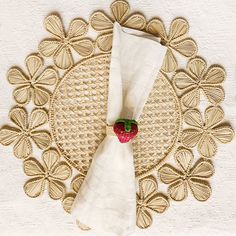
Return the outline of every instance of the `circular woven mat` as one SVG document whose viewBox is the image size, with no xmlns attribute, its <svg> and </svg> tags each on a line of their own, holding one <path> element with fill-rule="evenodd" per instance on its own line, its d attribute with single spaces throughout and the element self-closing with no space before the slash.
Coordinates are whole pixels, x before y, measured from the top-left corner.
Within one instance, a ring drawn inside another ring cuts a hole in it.
<svg viewBox="0 0 236 236">
<path fill-rule="evenodd" d="M 84 175 L 86 175 L 93 156 L 98 146 L 105 137 L 108 89 L 108 85 L 110 58 L 110 54 L 105 54 L 88 59 L 81 62 L 72 68 L 64 77 L 59 84 L 54 93 L 50 107 L 50 124 L 55 141 L 59 149 L 68 162 Z M 151 93 L 139 121 L 139 133 L 133 142 L 135 170 L 137 177 L 142 177 L 146 175 L 155 168 L 157 168 L 168 155 L 171 151 L 179 136 L 181 123 L 181 112 L 179 102 L 174 90 L 166 77 L 160 73 L 157 78 Z"/>
</svg>

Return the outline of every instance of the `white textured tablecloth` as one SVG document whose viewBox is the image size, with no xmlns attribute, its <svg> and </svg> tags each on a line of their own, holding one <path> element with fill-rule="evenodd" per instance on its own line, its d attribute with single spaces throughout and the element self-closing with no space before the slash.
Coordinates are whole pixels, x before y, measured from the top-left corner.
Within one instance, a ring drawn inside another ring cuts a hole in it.
<svg viewBox="0 0 236 236">
<path fill-rule="evenodd" d="M 225 83 L 226 98 L 223 104 L 227 119 L 231 120 L 232 125 L 236 130 L 236 0 L 200 0 L 196 1 L 192 0 L 144 0 L 130 0 L 131 9 L 142 11 L 149 19 L 155 16 L 161 17 L 167 25 L 177 16 L 184 16 L 190 23 L 190 36 L 197 40 L 200 55 L 206 59 L 209 65 L 219 63 L 225 67 L 227 74 L 227 79 Z M 62 17 L 64 22 L 67 26 L 72 18 L 79 17 L 87 19 L 94 10 L 103 9 L 108 12 L 111 1 L 105 0 L 27 0 L 22 1 L 14 0 L 0 0 L 0 125 L 8 123 L 8 111 L 14 104 L 12 97 L 12 87 L 8 83 L 5 76 L 8 69 L 13 65 L 24 67 L 24 60 L 26 56 L 36 50 L 39 42 L 48 35 L 43 26 L 43 19 L 51 12 L 58 11 Z M 213 192 L 211 198 L 205 203 L 196 202 L 191 195 L 183 202 L 179 203 L 171 201 L 171 207 L 162 215 L 153 215 L 154 222 L 152 227 L 144 231 L 138 230 L 135 236 L 179 235 L 236 235 L 236 138 L 232 143 L 225 145 L 219 145 L 218 155 L 214 158 L 215 174 L 211 180 Z M 53 201 L 45 194 L 36 199 L 31 199 L 24 194 L 23 185 L 27 178 L 24 174 L 22 168 L 22 162 L 16 159 L 12 153 L 12 147 L 0 147 L 0 236 L 16 236 L 22 235 L 27 236 L 72 236 L 79 235 L 100 236 L 92 232 L 82 233 L 75 227 L 73 219 L 64 213 L 60 201 Z M 160 184 L 160 190 L 165 190 L 165 186 Z"/>
</svg>

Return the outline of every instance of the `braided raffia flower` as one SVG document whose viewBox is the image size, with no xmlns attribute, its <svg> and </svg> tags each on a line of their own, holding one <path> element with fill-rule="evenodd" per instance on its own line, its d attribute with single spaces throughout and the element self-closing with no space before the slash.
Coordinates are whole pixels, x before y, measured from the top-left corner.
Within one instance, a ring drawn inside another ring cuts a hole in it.
<svg viewBox="0 0 236 236">
<path fill-rule="evenodd" d="M 189 28 L 188 22 L 185 19 L 181 18 L 177 18 L 173 20 L 170 27 L 169 34 L 167 34 L 164 24 L 162 20 L 157 18 L 153 18 L 148 24 L 146 28 L 147 32 L 148 32 L 156 36 L 161 38 L 161 43 L 167 47 L 168 48 L 165 57 L 162 67 L 162 70 L 167 73 L 172 72 L 176 70 L 178 65 L 177 62 L 176 58 L 173 53 L 173 51 L 175 51 L 186 57 L 190 57 L 194 56 L 197 52 L 197 46 L 193 39 L 187 37 L 187 35 Z"/>
<path fill-rule="evenodd" d="M 224 92 L 222 84 L 225 79 L 225 72 L 223 68 L 219 66 L 215 65 L 211 66 L 207 71 L 207 64 L 203 59 L 199 57 L 200 58 L 195 58 L 189 61 L 187 67 L 187 71 L 178 71 L 174 77 L 173 82 L 176 88 L 182 91 L 183 95 L 181 101 L 183 105 L 189 108 L 194 108 L 198 106 L 200 102 L 200 92 L 202 91 L 210 103 L 214 105 L 218 105 L 220 103 L 224 100 Z"/>
<path fill-rule="evenodd" d="M 39 45 L 39 50 L 42 55 L 46 57 L 51 57 L 53 55 L 54 63 L 58 68 L 62 69 L 66 69 L 70 68 L 73 64 L 73 58 L 71 53 L 71 49 L 75 50 L 77 53 L 83 57 L 87 57 L 93 54 L 94 48 L 93 42 L 90 39 L 84 38 L 88 30 L 88 24 L 84 20 L 80 19 L 74 19 L 70 24 L 68 32 L 66 33 L 63 27 L 62 21 L 59 16 L 55 15 L 49 15 L 45 20 L 44 24 L 47 31 L 53 35 L 53 38 L 49 38 L 42 41 Z"/>
<path fill-rule="evenodd" d="M 187 197 L 188 193 L 187 188 L 189 187 L 194 197 L 199 201 L 206 201 L 210 197 L 211 193 L 211 188 L 209 182 L 206 180 L 214 174 L 214 168 L 212 164 L 205 160 L 201 159 L 192 167 L 193 161 L 193 155 L 191 151 L 186 149 L 179 149 L 175 155 L 175 159 L 177 163 L 180 168 L 177 169 L 166 163 L 159 171 L 161 181 L 166 184 L 170 184 L 168 190 L 169 195 L 173 200 L 178 201 L 182 201 Z"/>
<path fill-rule="evenodd" d="M 113 24 L 115 21 L 120 23 L 123 26 L 136 29 L 142 30 L 146 27 L 146 22 L 145 17 L 141 14 L 137 13 L 133 14 L 129 14 L 130 10 L 129 4 L 125 1 L 121 0 L 120 1 L 116 1 L 112 3 L 110 8 L 111 8 L 112 17 L 107 16 L 107 15 L 100 11 L 95 12 L 91 15 L 90 22 L 90 23 L 94 30 L 101 33 L 96 40 L 98 48 L 103 52 L 108 52 L 111 50 L 112 46 L 112 38 L 113 34 L 112 32 L 113 28 Z"/>
<path fill-rule="evenodd" d="M 1 144 L 5 145 L 9 145 L 14 143 L 13 152 L 14 150 L 14 155 L 18 158 L 25 158 L 29 157 L 32 153 L 32 147 L 31 140 L 37 145 L 37 147 L 43 150 L 48 148 L 51 144 L 52 140 L 50 135 L 47 131 L 43 130 L 39 130 L 37 129 L 48 122 L 48 116 L 45 110 L 41 109 L 36 109 L 32 111 L 30 116 L 28 119 L 28 114 L 24 108 L 15 107 L 11 110 L 9 115 L 11 120 L 16 126 L 3 126 L 0 131 L 0 140 Z"/>
<path fill-rule="evenodd" d="M 208 107 L 205 111 L 205 123 L 199 110 L 193 109 L 188 110 L 184 115 L 184 120 L 186 124 L 192 127 L 190 128 L 184 129 L 181 139 L 183 145 L 188 148 L 192 148 L 197 146 L 199 154 L 206 158 L 211 158 L 216 154 L 217 150 L 216 141 L 218 141 L 222 143 L 226 143 L 230 142 L 233 138 L 234 132 L 230 125 L 223 122 L 224 114 L 223 110 L 219 107 Z"/>
<path fill-rule="evenodd" d="M 37 197 L 42 194 L 45 188 L 46 183 L 48 186 L 48 191 L 51 198 L 56 200 L 62 198 L 65 193 L 65 186 L 63 182 L 71 176 L 71 169 L 67 163 L 59 160 L 60 158 L 58 152 L 52 149 L 45 151 L 42 155 L 43 165 L 38 161 L 34 158 L 30 158 L 24 161 L 24 171 L 26 175 L 32 177 L 25 183 L 24 188 L 26 194 L 31 197 Z"/>
<path fill-rule="evenodd" d="M 136 222 L 137 226 L 141 228 L 145 228 L 149 227 L 152 223 L 152 221 L 151 212 L 162 213 L 168 208 L 169 204 L 169 203 L 166 196 L 157 192 L 158 186 L 156 181 L 154 177 L 153 176 L 149 176 L 145 178 L 140 180 L 139 185 L 139 194 L 137 194 L 137 217 Z"/>
<path fill-rule="evenodd" d="M 8 75 L 8 81 L 12 84 L 18 86 L 13 92 L 13 96 L 16 102 L 20 105 L 25 105 L 30 102 L 31 98 L 36 106 L 43 106 L 49 101 L 50 97 L 50 91 L 45 87 L 54 85 L 57 81 L 58 77 L 57 72 L 53 69 L 49 67 L 42 71 L 43 63 L 43 59 L 36 55 L 31 55 L 26 58 L 25 62 L 28 73 L 24 74 L 20 68 L 14 67 L 9 70 Z"/>
</svg>

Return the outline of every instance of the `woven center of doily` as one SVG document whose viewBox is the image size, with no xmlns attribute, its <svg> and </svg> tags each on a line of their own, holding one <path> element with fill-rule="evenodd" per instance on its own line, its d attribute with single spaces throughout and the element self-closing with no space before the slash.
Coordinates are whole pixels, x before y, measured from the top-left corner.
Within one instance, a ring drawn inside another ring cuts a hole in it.
<svg viewBox="0 0 236 236">
<path fill-rule="evenodd" d="M 108 84 L 110 57 L 109 55 L 101 55 L 83 61 L 71 69 L 61 81 L 54 93 L 50 108 L 50 123 L 55 141 L 64 158 L 74 167 L 84 174 L 86 174 L 94 154 L 98 146 L 105 136 L 106 130 L 106 115 L 108 91 Z M 161 74 L 159 74 L 145 107 L 139 121 L 139 133 L 133 142 L 136 177 L 145 175 L 154 168 L 157 168 L 160 164 L 169 154 L 178 138 L 181 122 L 181 112 L 178 99 L 170 83 L 166 77 Z"/>
</svg>

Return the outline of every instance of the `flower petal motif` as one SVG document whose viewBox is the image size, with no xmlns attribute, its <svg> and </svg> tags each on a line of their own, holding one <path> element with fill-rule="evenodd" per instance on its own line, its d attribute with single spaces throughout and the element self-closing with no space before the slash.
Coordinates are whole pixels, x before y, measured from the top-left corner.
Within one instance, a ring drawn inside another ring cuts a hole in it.
<svg viewBox="0 0 236 236">
<path fill-rule="evenodd" d="M 66 195 L 65 193 L 64 199 L 63 197 L 62 204 L 63 208 L 67 213 L 71 213 L 71 209 L 76 196 L 76 193 L 67 193 Z"/>
<path fill-rule="evenodd" d="M 210 67 L 205 76 L 203 83 L 208 85 L 212 85 L 219 84 L 223 83 L 225 80 L 226 75 L 225 70 L 221 67 L 217 65 L 213 65 L 215 66 Z"/>
<path fill-rule="evenodd" d="M 17 126 L 22 129 L 27 129 L 28 123 L 28 115 L 25 109 L 24 108 L 16 107 L 14 108 L 10 111 L 9 116 L 12 122 Z"/>
<path fill-rule="evenodd" d="M 21 132 L 19 129 L 8 126 L 3 126 L 5 127 L 1 128 L 0 133 L 0 143 L 5 146 L 7 146 L 11 144 L 17 140 L 20 136 L 20 132 Z"/>
<path fill-rule="evenodd" d="M 175 40 L 180 38 L 188 33 L 189 27 L 188 23 L 185 19 L 181 18 L 177 18 L 173 20 L 171 24 L 169 33 L 168 38 L 169 41 Z"/>
<path fill-rule="evenodd" d="M 195 109 L 193 109 L 186 111 L 184 114 L 184 119 L 185 123 L 196 128 L 201 128 L 199 129 L 203 128 L 204 123 L 203 120 L 202 116 L 199 110 Z"/>
<path fill-rule="evenodd" d="M 125 20 L 126 21 L 122 24 L 126 27 L 135 29 L 142 30 L 146 27 L 146 21 L 145 17 L 141 14 L 134 14 L 130 16 Z"/>
<path fill-rule="evenodd" d="M 188 74 L 184 71 L 179 71 L 174 75 L 173 79 L 173 83 L 177 89 L 181 90 L 192 89 L 196 88 L 198 80 L 198 78 L 197 77 L 193 77 Z"/>
<path fill-rule="evenodd" d="M 14 68 L 12 68 L 8 71 L 7 78 L 9 83 L 13 85 L 28 85 L 29 81 L 29 78 L 18 68 L 12 67 Z"/>
<path fill-rule="evenodd" d="M 44 179 L 41 177 L 34 177 L 36 178 L 29 179 L 24 185 L 24 190 L 26 194 L 30 197 L 34 198 L 37 197 L 42 194 L 43 190 L 44 192 L 45 183 Z"/>
<path fill-rule="evenodd" d="M 19 87 L 14 90 L 13 95 L 14 98 L 16 102 L 20 105 L 25 105 L 29 103 L 31 98 L 31 90 L 30 85 L 26 85 Z"/>
<path fill-rule="evenodd" d="M 159 172 L 160 174 L 160 178 L 162 182 L 170 184 L 168 188 L 168 192 L 170 197 L 176 201 L 181 201 L 185 199 L 188 194 L 187 187 L 189 187 L 194 197 L 199 201 L 203 201 L 207 200 L 210 196 L 211 192 L 211 188 L 209 182 L 206 180 L 213 175 L 214 171 L 213 165 L 208 161 L 203 160 L 205 159 L 199 159 L 192 168 L 193 154 L 190 150 L 184 149 L 179 149 L 175 154 L 175 159 L 177 163 L 181 168 L 181 170 L 178 170 L 171 166 L 172 165 L 166 164 L 160 168 Z M 176 178 L 173 178 L 173 173 L 179 173 L 179 178 L 177 178 L 178 175 L 176 174 Z"/>
<path fill-rule="evenodd" d="M 69 48 L 65 46 L 62 46 L 61 48 L 57 50 L 57 51 L 54 55 L 53 59 L 56 66 L 61 69 L 66 69 L 70 68 L 73 64 L 73 60 L 71 52 Z"/>
<path fill-rule="evenodd" d="M 187 67 L 187 69 L 192 76 L 194 80 L 199 82 L 201 78 L 202 78 L 206 71 L 207 66 L 206 62 L 203 58 L 197 57 L 192 59 L 188 62 Z"/>
<path fill-rule="evenodd" d="M 162 66 L 162 70 L 167 73 L 170 72 L 174 71 L 176 70 L 178 65 L 177 66 L 177 61 L 171 49 L 168 48 L 166 53 L 164 59 Z"/>
<path fill-rule="evenodd" d="M 125 1 L 119 0 L 120 1 L 116 1 L 112 3 L 110 8 L 111 8 L 112 15 L 114 16 L 115 21 L 120 22 L 122 22 L 127 16 L 130 10 L 129 4 Z"/>
<path fill-rule="evenodd" d="M 193 89 L 188 92 L 184 95 L 182 96 L 181 101 L 182 105 L 184 105 L 184 106 L 192 108 L 197 107 L 200 103 L 200 91 L 197 87 Z"/>
<path fill-rule="evenodd" d="M 84 57 L 86 57 L 90 56 L 93 52 L 94 48 L 93 43 L 91 40 L 87 39 L 81 39 L 83 40 L 74 41 L 72 44 L 73 49 L 79 54 Z"/>
<path fill-rule="evenodd" d="M 210 158 L 214 156 L 216 156 L 215 155 L 217 151 L 217 147 L 216 143 L 211 135 L 207 134 L 208 133 L 203 133 L 201 138 L 198 144 L 198 151 L 202 156 L 206 158 Z"/>
<path fill-rule="evenodd" d="M 144 199 L 153 194 L 156 192 L 158 187 L 157 184 L 156 179 L 155 181 L 154 177 L 150 176 L 149 178 L 145 178 L 140 180 L 139 184 L 140 190 L 140 196 L 143 200 Z"/>
<path fill-rule="evenodd" d="M 164 24 L 162 20 L 158 18 L 155 18 L 153 19 L 148 23 L 146 28 L 148 32 L 161 38 L 161 39 L 165 39 L 167 42 L 167 36 L 168 38 Z"/>
<path fill-rule="evenodd" d="M 193 153 L 189 150 L 185 149 L 182 149 L 178 150 L 175 154 L 175 159 L 177 163 L 178 163 L 181 168 L 182 171 L 187 173 L 189 172 L 190 168 L 192 165 L 193 160 L 194 156 L 193 158 Z"/>
<path fill-rule="evenodd" d="M 203 87 L 202 88 L 202 89 L 206 97 L 210 103 L 214 105 L 218 105 L 220 103 L 225 99 L 225 95 L 224 90 L 222 87 L 223 86 L 205 86 Z"/>
<path fill-rule="evenodd" d="M 21 136 L 17 142 L 14 146 L 13 150 L 14 154 L 17 158 L 24 159 L 31 155 L 32 153 L 32 145 L 30 141 L 29 137 L 25 136 Z"/>
<path fill-rule="evenodd" d="M 49 101 L 50 97 L 49 91 L 40 86 L 38 86 L 34 88 L 33 93 L 32 99 L 35 105 L 38 106 L 42 106 L 44 105 Z"/>
<path fill-rule="evenodd" d="M 157 213 L 162 213 L 166 210 L 169 205 L 169 203 L 166 197 L 157 193 L 155 194 L 147 201 L 148 207 L 150 209 L 156 212 Z"/>
<path fill-rule="evenodd" d="M 157 213 L 162 213 L 168 208 L 169 204 L 167 197 L 159 193 L 157 193 L 157 183 L 154 177 L 153 176 L 149 176 L 145 178 L 140 180 L 139 185 L 139 189 L 140 191 L 139 196 L 137 193 L 137 215 L 136 222 L 137 226 L 141 228 L 145 228 L 149 227 L 152 223 L 151 211 L 153 211 Z"/>
<path fill-rule="evenodd" d="M 212 130 L 212 134 L 216 140 L 217 140 L 222 143 L 226 143 L 231 142 L 234 136 L 234 132 L 232 128 L 228 125 L 221 125 L 218 127 L 214 127 Z"/>
<path fill-rule="evenodd" d="M 190 188 L 194 197 L 199 201 L 205 201 L 210 197 L 211 193 L 211 188 L 208 182 L 203 180 L 199 180 L 194 178 L 191 178 L 188 182 Z"/>
<path fill-rule="evenodd" d="M 96 44 L 97 42 L 97 47 L 103 52 L 107 52 L 111 51 L 112 47 L 113 33 L 105 33 L 107 34 L 103 34 L 97 37 Z"/>
<path fill-rule="evenodd" d="M 46 111 L 42 109 L 36 109 L 32 111 L 30 117 L 29 124 L 29 128 L 32 130 L 37 128 L 47 123 L 48 121 L 48 115 Z"/>
<path fill-rule="evenodd" d="M 86 34 L 88 30 L 88 25 L 84 20 L 80 19 L 73 19 L 75 20 L 71 21 L 68 32 L 68 36 L 70 39 L 74 38 L 78 38 Z"/>
<path fill-rule="evenodd" d="M 50 15 L 45 19 L 44 23 L 46 30 L 58 38 L 62 38 L 65 37 L 65 33 L 63 27 L 62 22 L 59 16 L 55 15 Z"/>
<path fill-rule="evenodd" d="M 60 181 L 54 180 L 52 180 L 48 182 L 48 187 L 49 195 L 52 199 L 56 200 L 60 199 L 64 196 L 65 192 L 65 185 Z"/>
<path fill-rule="evenodd" d="M 160 175 L 160 179 L 163 183 L 168 184 L 175 182 L 177 180 L 181 177 L 183 173 L 179 171 L 172 167 L 173 166 L 167 165 L 166 164 L 164 165 L 163 166 L 159 172 Z"/>
<path fill-rule="evenodd" d="M 31 133 L 31 137 L 37 146 L 39 148 L 43 150 L 47 149 L 50 145 L 51 145 L 52 141 L 50 134 L 46 131 L 35 131 Z"/>
<path fill-rule="evenodd" d="M 25 63 L 28 71 L 31 78 L 35 76 L 37 72 L 41 69 L 43 65 L 43 61 L 42 58 L 39 57 L 35 55 L 31 55 L 27 57 Z"/>
<path fill-rule="evenodd" d="M 186 57 L 191 57 L 195 55 L 196 54 L 196 50 L 197 46 L 194 40 L 190 38 L 186 38 L 182 40 L 177 42 L 173 42 L 171 43 L 171 47 L 176 51 L 182 55 Z"/>
<path fill-rule="evenodd" d="M 152 218 L 149 212 L 143 208 L 138 207 L 136 215 L 137 215 L 136 218 L 137 216 L 136 220 L 136 224 L 139 228 L 144 229 L 150 227 L 152 223 Z"/>
<path fill-rule="evenodd" d="M 35 159 L 34 158 L 30 158 L 24 161 L 24 166 L 23 164 L 24 171 L 27 176 L 43 176 L 45 171 L 44 167 Z"/>
<path fill-rule="evenodd" d="M 182 144 L 186 147 L 188 148 L 192 148 L 196 146 L 199 142 L 202 136 L 202 131 L 200 131 L 196 129 L 184 129 L 182 133 L 181 140 Z"/>
<path fill-rule="evenodd" d="M 203 178 L 201 179 L 209 178 L 214 175 L 214 170 L 213 166 L 210 162 L 202 160 L 201 158 L 200 161 L 196 163 L 194 167 L 192 168 L 191 173 L 191 177 L 194 178 Z"/>
<path fill-rule="evenodd" d="M 45 151 L 44 151 L 42 155 L 42 158 L 45 166 L 48 171 L 55 167 L 56 163 L 58 163 L 60 158 L 59 154 L 56 150 L 52 149 L 49 150 Z"/>
<path fill-rule="evenodd" d="M 209 107 L 205 112 L 205 118 L 206 126 L 209 128 L 211 128 L 211 133 L 214 138 L 223 143 L 226 143 L 231 142 L 234 136 L 234 132 L 232 128 L 229 124 L 225 124 L 223 123 L 224 115 L 224 111 L 219 107 Z"/>
<path fill-rule="evenodd" d="M 205 110 L 205 118 L 206 126 L 209 128 L 213 127 L 219 124 L 223 121 L 224 117 L 224 112 L 222 108 L 220 107 L 210 107 Z"/>
<path fill-rule="evenodd" d="M 78 193 L 79 190 L 83 182 L 85 177 L 81 175 L 76 175 L 78 176 L 75 176 L 71 182 L 71 187 L 74 191 L 74 192 Z"/>
<path fill-rule="evenodd" d="M 112 30 L 113 26 L 113 21 L 107 16 L 102 12 L 101 11 L 97 11 L 92 14 L 90 19 L 90 23 L 93 29 L 99 32 L 107 31 L 108 30 Z"/>
<path fill-rule="evenodd" d="M 71 175 L 72 172 L 70 167 L 64 162 L 62 162 L 58 163 L 51 171 L 51 175 L 53 176 L 53 179 L 62 180 L 62 181 L 68 179 Z"/>
<path fill-rule="evenodd" d="M 50 86 L 55 85 L 58 79 L 58 75 L 56 71 L 52 68 L 48 67 L 49 68 L 46 68 L 36 80 L 36 86 L 40 85 L 41 86 Z"/>
<path fill-rule="evenodd" d="M 40 43 L 38 47 L 39 51 L 42 55 L 46 57 L 50 57 L 53 56 L 60 47 L 61 43 L 58 40 L 54 39 L 47 39 L 45 40 L 44 40 Z"/>
<path fill-rule="evenodd" d="M 169 195 L 173 200 L 177 201 L 181 201 L 187 198 L 188 194 L 187 189 L 187 185 L 186 181 L 184 181 L 181 179 L 179 179 L 179 180 L 173 183 L 168 187 L 168 191 Z"/>
</svg>

